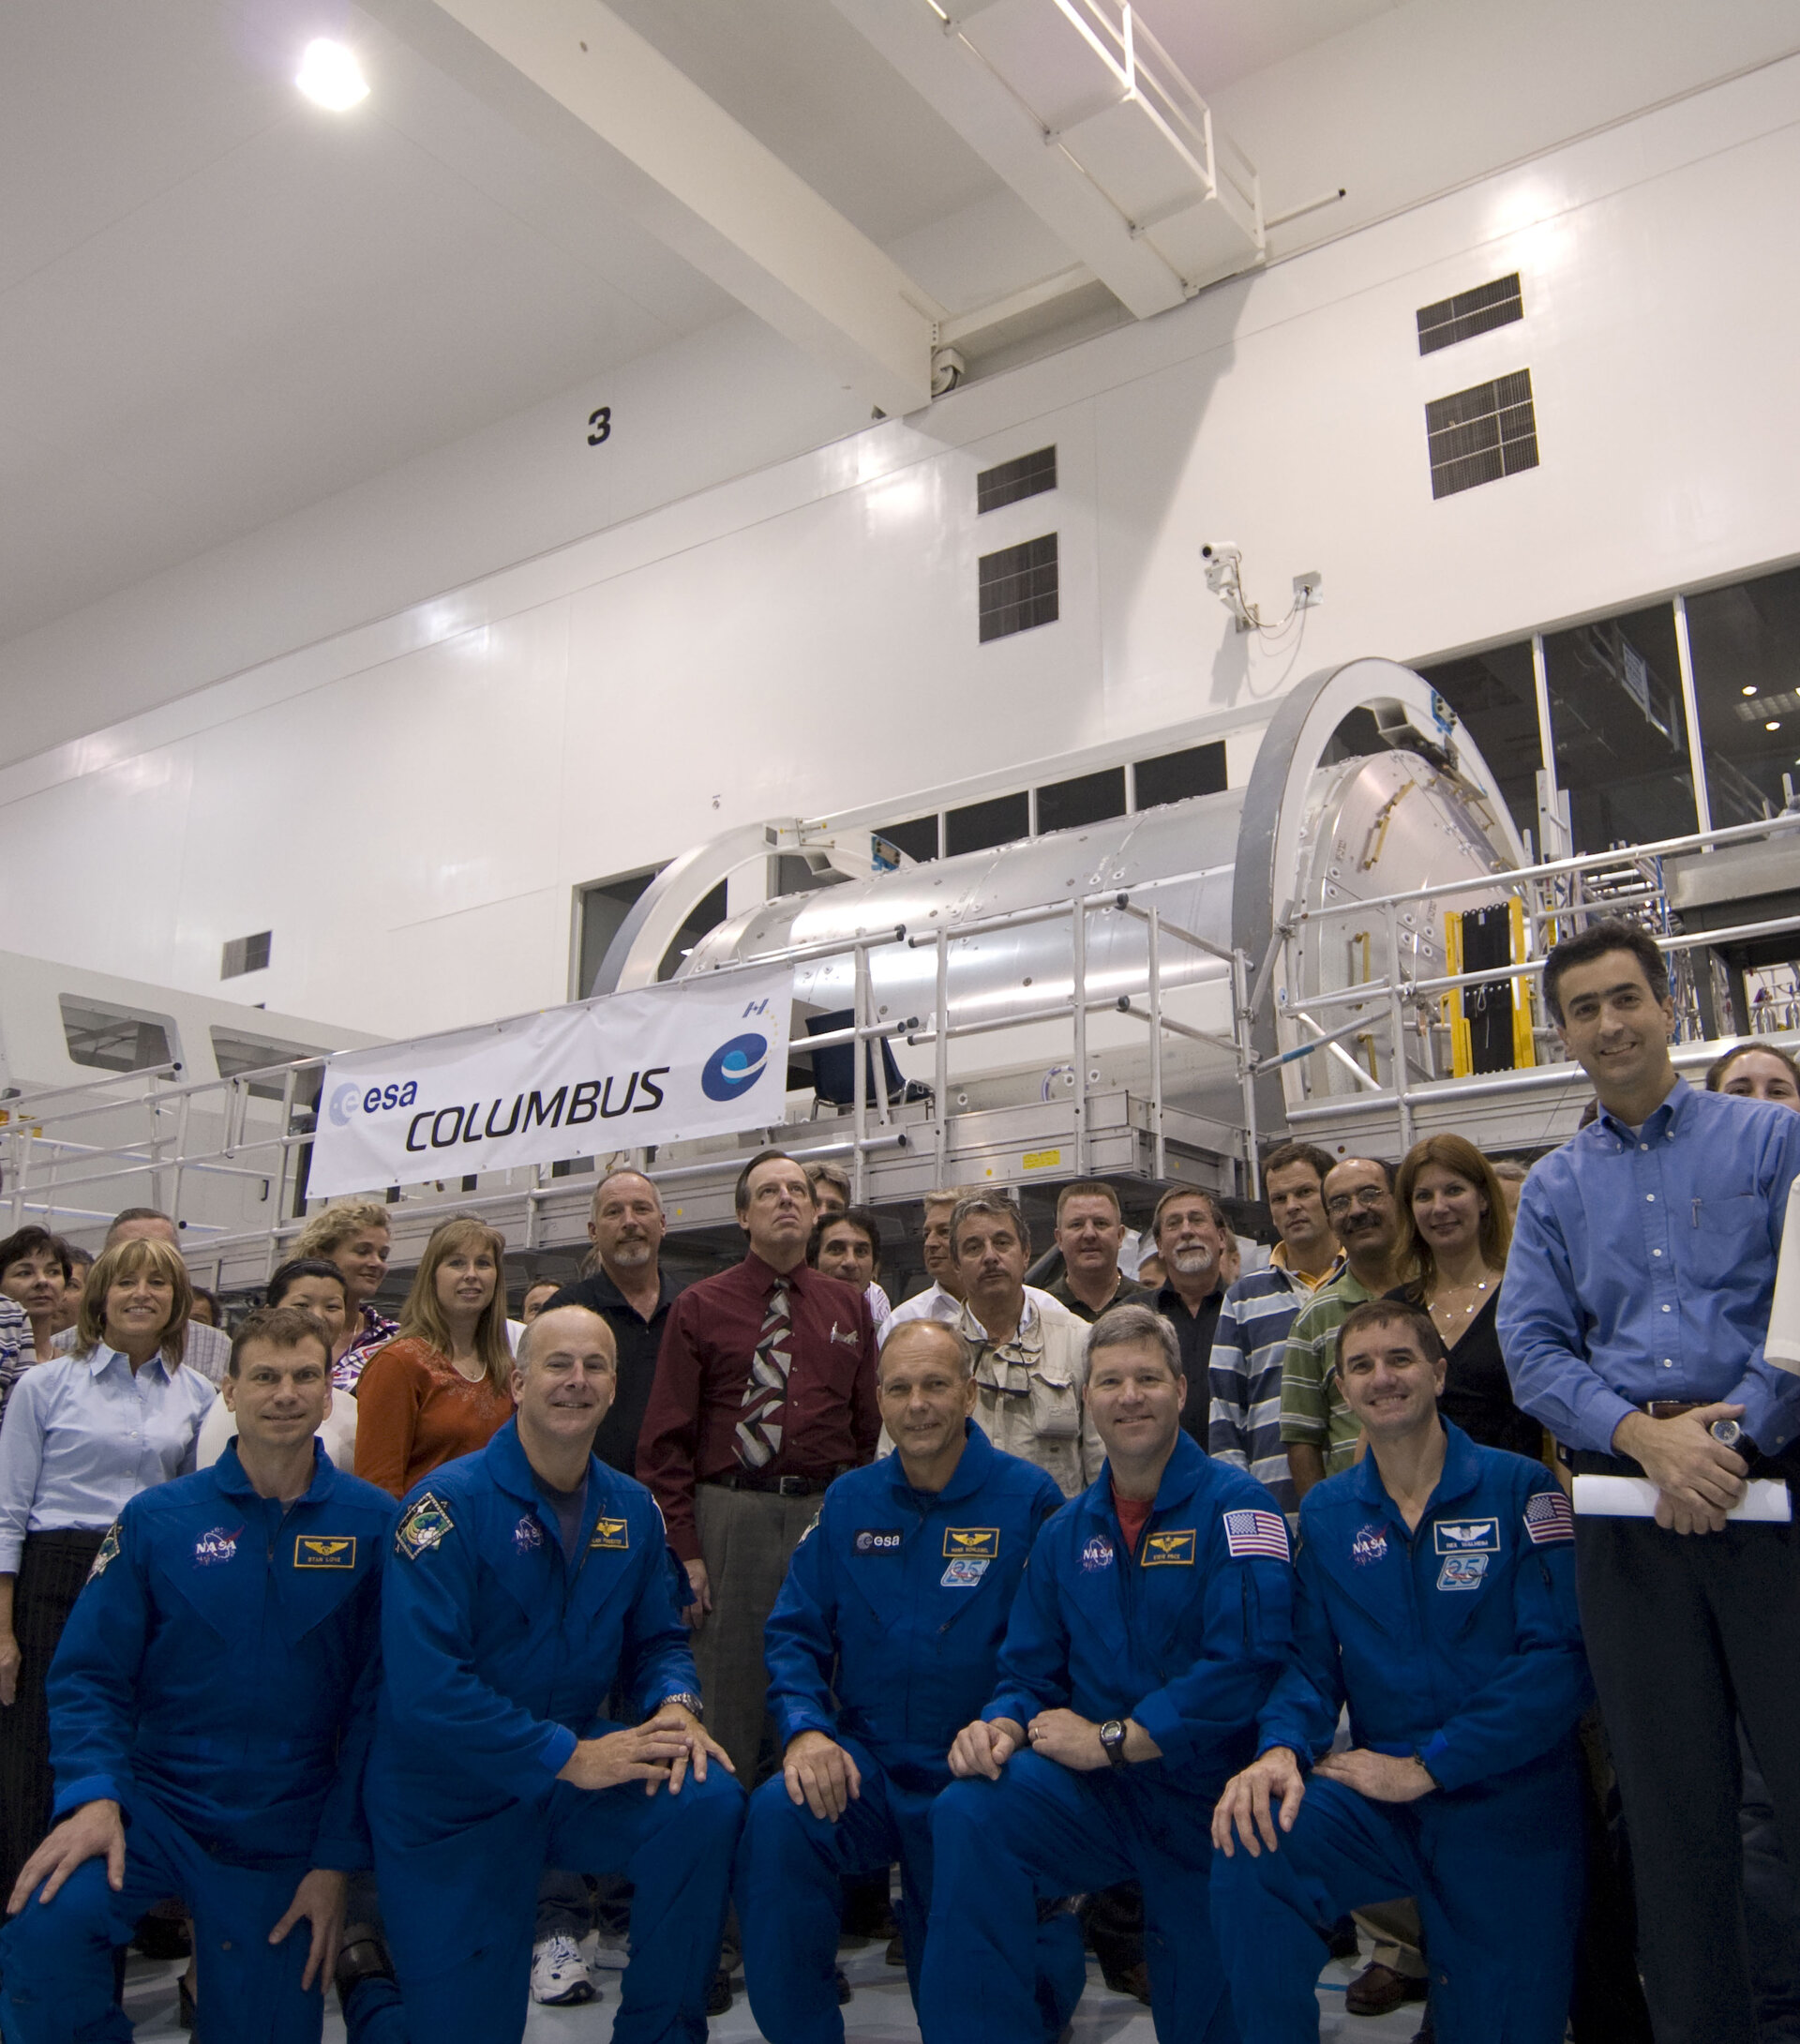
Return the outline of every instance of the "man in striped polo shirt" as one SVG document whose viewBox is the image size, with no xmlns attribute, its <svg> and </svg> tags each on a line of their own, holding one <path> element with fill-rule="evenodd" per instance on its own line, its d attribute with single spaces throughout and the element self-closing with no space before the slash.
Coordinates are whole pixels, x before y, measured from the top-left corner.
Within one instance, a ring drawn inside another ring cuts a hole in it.
<svg viewBox="0 0 1800 2044">
<path fill-rule="evenodd" d="M 1209 1359 L 1210 1405 L 1208 1449 L 1213 1457 L 1245 1469 L 1268 1487 L 1291 1517 L 1298 1503 L 1282 1435 L 1282 1377 L 1287 1342 L 1296 1315 L 1316 1290 L 1342 1270 L 1342 1258 L 1323 1204 L 1323 1181 L 1335 1160 L 1315 1146 L 1287 1141 L 1271 1152 L 1263 1165 L 1263 1192 L 1280 1238 L 1267 1268 L 1246 1274 L 1230 1286 L 1222 1305 Z"/>
</svg>

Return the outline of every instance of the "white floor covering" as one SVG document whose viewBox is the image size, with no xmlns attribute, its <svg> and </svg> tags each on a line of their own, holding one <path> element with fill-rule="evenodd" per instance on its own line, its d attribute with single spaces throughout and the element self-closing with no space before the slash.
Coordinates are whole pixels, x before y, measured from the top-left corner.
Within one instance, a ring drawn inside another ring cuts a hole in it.
<svg viewBox="0 0 1800 2044">
<path fill-rule="evenodd" d="M 847 2044 L 918 2044 L 919 2035 L 902 1969 L 887 1967 L 881 1944 L 849 1943 L 840 1959 L 856 1992 L 844 2010 Z M 1343 1988 L 1362 1962 L 1328 1964 L 1320 1979 L 1321 2038 L 1328 2044 L 1408 2044 L 1418 2027 L 1423 2008 L 1414 2004 L 1382 2018 L 1354 2018 L 1344 2011 Z M 177 2023 L 176 1981 L 183 1968 L 180 1962 L 155 1963 L 132 1957 L 128 1973 L 125 2006 L 135 2021 L 138 2044 L 176 2044 L 187 2036 Z M 1133 2000 L 1107 1991 L 1091 1959 L 1088 1989 L 1077 2010 L 1071 2044 L 1155 2044 L 1149 2011 Z M 592 1975 L 603 1992 L 597 2001 L 574 2009 L 531 2008 L 524 2033 L 529 2044 L 608 2044 L 612 2016 L 618 2006 L 620 1974 L 598 1967 Z M 741 1991 L 728 2013 L 711 2022 L 711 2044 L 750 2044 L 759 2036 Z M 328 1997 L 324 2044 L 342 2044 L 344 2031 L 334 1994 Z"/>
</svg>

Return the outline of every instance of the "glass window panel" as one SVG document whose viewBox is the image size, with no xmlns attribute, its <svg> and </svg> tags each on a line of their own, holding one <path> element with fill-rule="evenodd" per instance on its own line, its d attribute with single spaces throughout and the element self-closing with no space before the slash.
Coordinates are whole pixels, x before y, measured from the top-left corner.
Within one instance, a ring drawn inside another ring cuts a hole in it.
<svg viewBox="0 0 1800 2044">
<path fill-rule="evenodd" d="M 1598 852 L 1626 842 L 1644 842 L 1693 833 L 1699 827 L 1681 699 L 1672 606 L 1667 603 L 1545 637 L 1545 645 L 1557 783 L 1569 798 L 1575 851 Z"/>
<path fill-rule="evenodd" d="M 1710 803 L 1714 823 L 1722 826 L 1756 820 L 1784 805 L 1783 774 L 1800 781 L 1800 569 L 1792 569 L 1688 598 L 1688 629 Z"/>
<path fill-rule="evenodd" d="M 1540 834 L 1537 810 L 1537 776 L 1542 763 L 1530 643 L 1526 640 L 1418 670 L 1454 710 L 1498 782 L 1516 828 L 1538 844 Z"/>
</svg>

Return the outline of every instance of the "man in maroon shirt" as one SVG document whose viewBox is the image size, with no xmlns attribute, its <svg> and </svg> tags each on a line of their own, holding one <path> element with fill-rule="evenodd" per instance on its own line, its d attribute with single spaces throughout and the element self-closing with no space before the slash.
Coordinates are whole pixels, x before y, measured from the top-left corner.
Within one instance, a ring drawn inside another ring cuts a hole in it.
<svg viewBox="0 0 1800 2044">
<path fill-rule="evenodd" d="M 739 1177 L 735 1209 L 750 1247 L 742 1263 L 682 1292 L 670 1307 L 638 1447 L 637 1471 L 662 1506 L 670 1544 L 686 1568 L 693 1598 L 688 1613 L 711 1733 L 730 1755 L 746 1787 L 754 1784 L 764 1718 L 763 1631 L 794 1548 L 817 1513 L 818 1497 L 836 1474 L 870 1461 L 881 1428 L 876 1392 L 874 1329 L 862 1293 L 806 1266 L 805 1250 L 816 1216 L 813 1193 L 801 1164 L 772 1149 L 753 1157 Z"/>
</svg>

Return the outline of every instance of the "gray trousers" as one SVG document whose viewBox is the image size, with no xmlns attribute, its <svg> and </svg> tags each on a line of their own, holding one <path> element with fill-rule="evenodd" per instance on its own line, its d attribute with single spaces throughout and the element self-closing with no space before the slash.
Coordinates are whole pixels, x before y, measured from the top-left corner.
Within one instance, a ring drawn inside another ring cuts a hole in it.
<svg viewBox="0 0 1800 2044">
<path fill-rule="evenodd" d="M 788 1497 L 703 1483 L 697 1486 L 697 1525 L 713 1607 L 694 1634 L 693 1649 L 703 1695 L 707 1729 L 729 1755 L 744 1790 L 755 1788 L 764 1725 L 768 1676 L 763 1656 L 763 1631 L 795 1548 L 820 1509 L 818 1496 Z"/>
</svg>

